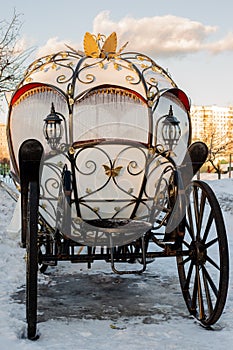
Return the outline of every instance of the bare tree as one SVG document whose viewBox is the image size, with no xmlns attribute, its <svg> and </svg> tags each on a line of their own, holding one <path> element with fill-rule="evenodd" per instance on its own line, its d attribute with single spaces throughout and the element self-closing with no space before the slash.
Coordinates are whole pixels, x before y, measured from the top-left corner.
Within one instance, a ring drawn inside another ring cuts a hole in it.
<svg viewBox="0 0 233 350">
<path fill-rule="evenodd" d="M 23 65 L 25 61 L 31 53 L 31 49 L 23 50 L 19 47 L 20 31 L 22 24 L 21 19 L 21 15 L 14 12 L 12 18 L 10 22 L 3 20 L 0 21 L 0 94 L 4 92 L 11 91 L 15 88 L 22 78 L 24 69 Z"/>
<path fill-rule="evenodd" d="M 219 156 L 224 155 L 231 152 L 232 148 L 232 141 L 230 140 L 226 137 L 218 137 L 214 131 L 210 136 L 203 141 L 208 145 L 209 151 L 208 156 L 206 162 L 209 162 L 218 175 L 219 180 L 221 177 L 221 173 L 222 173 L 219 161 L 218 160 Z"/>
</svg>

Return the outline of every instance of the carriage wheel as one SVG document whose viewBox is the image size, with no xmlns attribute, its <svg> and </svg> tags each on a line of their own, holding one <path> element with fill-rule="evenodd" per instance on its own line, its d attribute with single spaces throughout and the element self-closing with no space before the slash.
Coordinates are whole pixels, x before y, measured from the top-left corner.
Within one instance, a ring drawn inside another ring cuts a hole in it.
<svg viewBox="0 0 233 350">
<path fill-rule="evenodd" d="M 37 313 L 37 285 L 38 263 L 37 233 L 38 229 L 37 225 L 38 221 L 38 182 L 29 182 L 28 208 L 28 225 L 26 245 L 27 252 L 26 275 L 26 306 L 27 322 L 28 326 L 27 335 L 30 340 L 35 340 L 39 337 L 36 335 Z"/>
<path fill-rule="evenodd" d="M 227 295 L 229 274 L 229 266 L 228 247 L 225 227 L 223 218 L 219 204 L 211 188 L 205 183 L 201 181 L 195 181 L 187 187 L 188 200 L 185 223 L 185 235 L 180 253 L 177 257 L 178 271 L 180 283 L 184 299 L 191 314 L 196 318 L 205 326 L 209 326 L 215 323 L 222 314 Z"/>
</svg>

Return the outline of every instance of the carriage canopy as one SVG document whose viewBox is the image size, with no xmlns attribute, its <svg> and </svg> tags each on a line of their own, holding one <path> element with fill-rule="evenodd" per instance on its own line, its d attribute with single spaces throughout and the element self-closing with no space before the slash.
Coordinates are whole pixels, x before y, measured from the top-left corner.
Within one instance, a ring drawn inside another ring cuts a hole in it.
<svg viewBox="0 0 233 350">
<path fill-rule="evenodd" d="M 125 46 L 117 50 L 117 33 L 113 33 L 107 38 L 100 34 L 96 36 L 86 33 L 84 40 L 84 51 L 67 50 L 43 57 L 32 63 L 26 72 L 23 80 L 11 99 L 8 123 L 8 131 L 10 151 L 15 174 L 18 175 L 18 163 L 17 158 L 19 146 L 27 137 L 30 129 L 30 136 L 39 140 L 43 145 L 48 154 L 51 150 L 43 133 L 44 120 L 50 112 L 52 103 L 56 111 L 63 115 L 62 126 L 63 130 L 61 143 L 71 146 L 74 142 L 110 138 L 136 140 L 150 147 L 157 144 L 164 144 L 163 136 L 161 130 L 164 125 L 164 116 L 168 115 L 172 105 L 172 112 L 178 119 L 181 132 L 178 142 L 174 145 L 174 153 L 176 157 L 176 162 L 181 162 L 187 145 L 190 141 L 189 100 L 183 91 L 179 89 L 168 73 L 153 60 L 144 54 L 133 52 L 124 52 Z"/>
</svg>

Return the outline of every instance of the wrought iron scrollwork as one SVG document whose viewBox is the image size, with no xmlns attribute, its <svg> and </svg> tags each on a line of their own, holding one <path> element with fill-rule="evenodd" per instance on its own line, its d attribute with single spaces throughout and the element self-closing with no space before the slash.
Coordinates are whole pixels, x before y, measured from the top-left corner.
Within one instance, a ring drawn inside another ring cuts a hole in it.
<svg viewBox="0 0 233 350">
<path fill-rule="evenodd" d="M 167 72 L 155 63 L 152 59 L 145 55 L 134 52 L 120 53 L 113 55 L 94 58 L 94 59 L 84 55 L 83 53 L 70 48 L 74 51 L 61 51 L 52 55 L 45 56 L 33 62 L 28 68 L 24 75 L 23 84 L 34 81 L 34 73 L 54 71 L 54 81 L 59 85 L 68 84 L 68 88 L 64 91 L 67 95 L 67 101 L 78 98 L 74 96 L 75 86 L 78 83 L 86 85 L 90 85 L 99 79 L 101 81 L 103 71 L 111 67 L 116 71 L 124 72 L 124 76 L 123 79 L 130 85 L 135 86 L 141 84 L 143 85 L 148 104 L 148 105 L 152 107 L 160 93 L 165 88 L 169 88 L 176 87 L 176 85 Z M 70 86 L 73 88 L 70 90 Z"/>
<path fill-rule="evenodd" d="M 104 148 L 99 146 L 80 148 L 76 153 L 74 159 L 75 177 L 78 184 L 82 182 L 80 177 L 85 176 L 85 183 L 91 183 L 91 186 L 83 188 L 77 195 L 80 207 L 89 209 L 96 217 L 101 218 L 101 204 L 107 202 L 114 202 L 113 212 L 108 214 L 110 218 L 120 217 L 124 210 L 131 207 L 133 212 L 133 207 L 140 204 L 148 212 L 142 216 L 149 218 L 150 207 L 157 206 L 161 212 L 163 206 L 162 201 L 166 201 L 165 196 L 163 200 L 161 194 L 166 192 L 173 167 L 164 153 L 158 152 L 158 147 L 152 157 L 147 149 L 142 147 L 124 146 L 116 155 L 113 160 Z M 139 199 L 138 197 L 141 186 L 143 190 Z M 128 158 L 134 154 L 134 161 Z M 113 191 L 112 195 L 109 195 L 108 191 Z M 114 197 L 114 193 L 117 193 L 117 198 Z M 118 168 L 119 172 L 114 174 Z M 91 177 L 90 181 L 87 177 Z M 141 161 L 139 165 L 140 156 Z"/>
</svg>

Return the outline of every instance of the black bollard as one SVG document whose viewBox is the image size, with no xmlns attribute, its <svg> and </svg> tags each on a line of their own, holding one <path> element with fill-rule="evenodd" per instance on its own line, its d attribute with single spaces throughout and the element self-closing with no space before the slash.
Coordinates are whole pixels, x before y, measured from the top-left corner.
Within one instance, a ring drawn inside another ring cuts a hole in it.
<svg viewBox="0 0 233 350">
<path fill-rule="evenodd" d="M 21 204 L 22 226 L 21 242 L 23 247 L 26 247 L 27 254 L 26 257 L 26 303 L 27 325 L 28 325 L 27 332 L 27 337 L 32 340 L 39 339 L 36 333 L 37 315 L 37 284 L 38 262 L 37 233 L 38 235 L 38 214 L 39 200 L 40 178 L 40 171 L 43 154 L 43 147 L 40 142 L 34 139 L 29 139 L 24 141 L 20 148 L 19 153 L 20 187 L 21 185 Z"/>
</svg>

